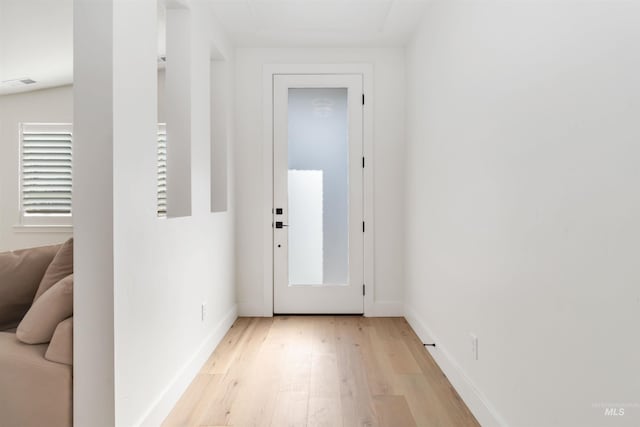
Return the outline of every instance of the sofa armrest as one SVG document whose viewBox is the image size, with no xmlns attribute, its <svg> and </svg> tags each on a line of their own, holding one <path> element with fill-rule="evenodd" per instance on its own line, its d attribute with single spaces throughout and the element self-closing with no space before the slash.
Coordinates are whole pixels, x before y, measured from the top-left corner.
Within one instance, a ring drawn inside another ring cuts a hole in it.
<svg viewBox="0 0 640 427">
<path fill-rule="evenodd" d="M 73 365 L 73 317 L 69 317 L 58 324 L 55 330 L 46 352 L 45 357 L 47 360 L 68 365 Z"/>
</svg>

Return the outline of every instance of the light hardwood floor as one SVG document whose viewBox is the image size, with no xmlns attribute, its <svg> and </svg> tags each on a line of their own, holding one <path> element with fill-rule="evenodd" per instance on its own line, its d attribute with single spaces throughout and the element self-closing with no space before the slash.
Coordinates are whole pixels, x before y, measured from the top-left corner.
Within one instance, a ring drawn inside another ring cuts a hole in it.
<svg viewBox="0 0 640 427">
<path fill-rule="evenodd" d="M 341 316 L 284 316 L 271 318 L 238 318 L 227 334 L 165 421 L 163 426 L 326 426 L 330 427 L 381 426 L 399 427 L 420 426 L 479 426 L 477 422 L 425 349 L 404 318 L 370 318 Z"/>
</svg>

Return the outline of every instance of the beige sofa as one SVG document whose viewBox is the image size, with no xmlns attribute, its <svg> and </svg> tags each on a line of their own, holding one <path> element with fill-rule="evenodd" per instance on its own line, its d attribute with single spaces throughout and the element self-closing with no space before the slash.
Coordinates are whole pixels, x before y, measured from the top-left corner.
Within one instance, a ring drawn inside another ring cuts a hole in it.
<svg viewBox="0 0 640 427">
<path fill-rule="evenodd" d="M 68 427 L 72 425 L 72 369 L 73 349 L 72 338 L 73 242 L 71 240 L 62 245 L 42 247 L 10 252 L 0 253 L 0 427 Z"/>
</svg>

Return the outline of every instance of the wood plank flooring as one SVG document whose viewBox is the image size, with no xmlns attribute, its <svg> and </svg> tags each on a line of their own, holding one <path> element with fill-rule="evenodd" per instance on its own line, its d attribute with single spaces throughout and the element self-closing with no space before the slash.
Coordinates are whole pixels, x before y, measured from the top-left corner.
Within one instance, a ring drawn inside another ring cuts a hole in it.
<svg viewBox="0 0 640 427">
<path fill-rule="evenodd" d="M 332 427 L 381 426 L 398 427 L 427 426 L 450 427 L 479 425 L 433 360 L 404 318 L 371 318 L 342 316 L 283 316 L 271 318 L 238 318 L 227 334 L 165 421 L 163 427 L 186 426 L 323 426 Z"/>
</svg>

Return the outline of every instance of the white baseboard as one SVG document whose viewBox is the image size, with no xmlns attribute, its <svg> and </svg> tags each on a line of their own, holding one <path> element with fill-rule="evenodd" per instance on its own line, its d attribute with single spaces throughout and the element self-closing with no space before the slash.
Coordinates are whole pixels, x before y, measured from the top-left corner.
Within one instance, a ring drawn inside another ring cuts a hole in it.
<svg viewBox="0 0 640 427">
<path fill-rule="evenodd" d="M 264 305 L 262 301 L 258 302 L 254 301 L 245 302 L 238 302 L 238 316 L 243 317 L 261 317 L 265 316 Z"/>
<path fill-rule="evenodd" d="M 373 306 L 373 314 L 369 317 L 400 317 L 404 316 L 404 303 L 397 301 L 374 301 Z"/>
<path fill-rule="evenodd" d="M 436 343 L 437 347 L 427 347 L 429 352 L 455 389 L 481 425 L 484 427 L 496 427 L 507 426 L 507 424 L 485 397 L 477 388 L 451 355 L 432 332 L 414 309 L 407 305 L 405 308 L 405 317 L 420 339 L 425 343 Z"/>
<path fill-rule="evenodd" d="M 221 341 L 236 319 L 238 311 L 238 307 L 235 304 L 223 317 L 213 331 L 204 341 L 193 357 L 180 369 L 173 379 L 160 395 L 160 397 L 153 403 L 148 411 L 141 417 L 141 421 L 135 425 L 153 427 L 160 426 L 202 367 L 210 355 Z"/>
<path fill-rule="evenodd" d="M 371 314 L 366 315 L 370 317 L 400 317 L 404 316 L 404 304 L 399 301 L 375 301 L 373 304 L 373 309 Z M 264 304 L 261 302 L 250 301 L 252 302 L 238 302 L 238 316 L 245 317 L 257 317 L 270 316 L 273 314 L 265 314 L 264 309 Z"/>
</svg>

